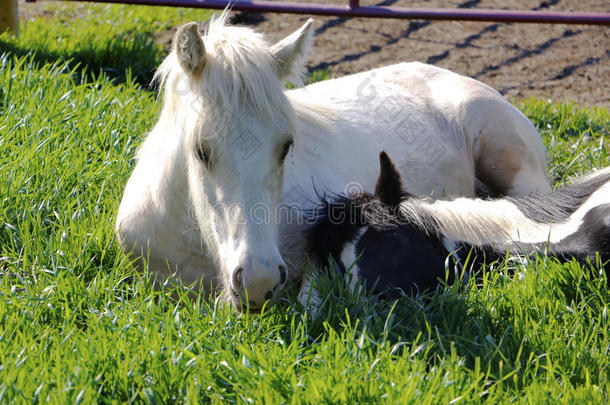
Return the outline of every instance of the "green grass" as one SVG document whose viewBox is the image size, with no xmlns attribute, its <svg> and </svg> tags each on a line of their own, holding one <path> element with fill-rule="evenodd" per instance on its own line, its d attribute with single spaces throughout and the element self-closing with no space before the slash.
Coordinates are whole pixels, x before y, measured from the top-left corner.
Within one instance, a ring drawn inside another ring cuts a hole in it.
<svg viewBox="0 0 610 405">
<path fill-rule="evenodd" d="M 86 5 L 104 14 L 82 14 L 81 6 L 61 5 L 67 12 L 23 26 L 20 40 L 0 35 L 0 135 L 0 356 L 0 403 L 182 402 L 295 403 L 489 403 L 522 402 L 605 403 L 610 395 L 610 322 L 608 314 L 610 296 L 604 280 L 575 264 L 560 265 L 544 258 L 524 265 L 498 264 L 478 285 L 446 286 L 421 296 L 386 302 L 352 295 L 338 279 L 323 280 L 321 289 L 328 297 L 316 317 L 301 308 L 291 296 L 262 315 L 236 314 L 215 301 L 189 295 L 182 286 L 153 290 L 149 276 L 136 273 L 113 239 L 113 220 L 123 188 L 132 167 L 135 149 L 156 118 L 158 104 L 139 72 L 149 72 L 162 58 L 161 47 L 134 34 L 197 19 L 182 10 Z M 608 109 L 583 109 L 528 99 L 517 104 L 539 128 L 549 152 L 551 178 L 555 184 L 609 163 L 604 141 L 610 126 Z M 111 21 L 113 27 L 90 39 L 98 20 Z M 33 34 L 40 28 L 47 30 L 41 39 Z M 116 49 L 136 49 L 132 55 Z M 71 20 L 71 11 L 81 17 Z"/>
<path fill-rule="evenodd" d="M 136 80 L 145 85 L 149 83 L 160 60 L 165 54 L 164 47 L 168 46 L 175 27 L 189 21 L 206 21 L 212 13 L 208 10 L 199 10 L 163 7 L 156 8 L 126 5 L 115 5 L 88 3 L 66 4 L 50 2 L 41 4 L 46 16 L 21 25 L 19 41 L 10 35 L 0 35 L 0 48 L 17 55 L 21 55 L 34 53 L 37 61 L 53 63 L 58 60 L 70 61 L 71 66 L 92 67 L 97 71 L 102 70 L 107 76 L 121 81 L 130 73 Z M 31 6 L 26 4 L 22 7 L 26 9 Z"/>
</svg>

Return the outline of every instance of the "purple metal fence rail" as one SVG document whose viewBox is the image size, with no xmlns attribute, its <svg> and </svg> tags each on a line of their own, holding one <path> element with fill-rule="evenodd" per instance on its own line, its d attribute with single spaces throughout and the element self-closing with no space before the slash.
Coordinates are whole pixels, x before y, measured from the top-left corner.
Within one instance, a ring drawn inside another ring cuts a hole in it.
<svg viewBox="0 0 610 405">
<path fill-rule="evenodd" d="M 226 0 L 68 0 L 72 1 L 83 1 L 183 7 L 217 9 L 224 9 L 230 4 L 233 10 L 257 12 L 270 12 L 350 17 L 391 18 L 430 20 L 458 20 L 498 22 L 547 23 L 610 25 L 610 13 L 562 12 L 479 9 L 423 8 L 388 7 L 382 6 L 360 6 L 359 0 L 348 0 L 348 5 L 274 1 L 270 0 L 259 0 L 231 2 Z"/>
</svg>

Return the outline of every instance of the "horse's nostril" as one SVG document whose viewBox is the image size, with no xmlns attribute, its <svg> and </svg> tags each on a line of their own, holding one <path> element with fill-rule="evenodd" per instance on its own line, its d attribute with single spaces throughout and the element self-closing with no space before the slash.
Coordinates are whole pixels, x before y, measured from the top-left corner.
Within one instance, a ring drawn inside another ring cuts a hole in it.
<svg viewBox="0 0 610 405">
<path fill-rule="evenodd" d="M 237 289 L 242 289 L 243 287 L 243 267 L 240 267 L 234 271 L 233 274 L 232 279 L 233 287 Z"/>
<path fill-rule="evenodd" d="M 279 267 L 280 277 L 280 284 L 284 284 L 286 280 L 287 276 L 287 273 L 286 268 L 284 265 L 280 265 Z"/>
<path fill-rule="evenodd" d="M 273 296 L 273 293 L 270 289 L 265 295 L 265 300 L 271 300 Z"/>
</svg>

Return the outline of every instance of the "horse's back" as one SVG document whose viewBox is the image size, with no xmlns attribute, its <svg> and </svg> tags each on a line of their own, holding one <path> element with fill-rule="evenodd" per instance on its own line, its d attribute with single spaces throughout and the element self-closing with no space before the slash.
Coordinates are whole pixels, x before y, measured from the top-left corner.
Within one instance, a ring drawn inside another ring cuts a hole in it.
<svg viewBox="0 0 610 405">
<path fill-rule="evenodd" d="M 475 159 L 475 169 L 482 182 L 494 193 L 522 195 L 534 192 L 546 192 L 550 190 L 546 174 L 546 154 L 544 146 L 536 129 L 529 119 L 499 93 L 487 85 L 477 80 L 440 68 L 420 63 L 404 64 L 406 70 L 414 72 L 410 79 L 416 78 L 427 81 L 426 102 L 436 107 L 437 111 L 445 111 L 460 127 L 471 142 Z"/>
<path fill-rule="evenodd" d="M 323 95 L 325 93 L 331 93 L 336 99 L 341 95 L 353 93 L 362 97 L 377 95 L 375 86 L 384 82 L 393 85 L 397 88 L 410 89 L 408 95 L 423 98 L 430 95 L 428 91 L 436 84 L 455 88 L 455 94 L 447 94 L 443 101 L 448 101 L 450 97 L 456 97 L 456 100 L 462 99 L 468 95 L 460 94 L 457 90 L 480 91 L 482 96 L 485 92 L 488 96 L 502 97 L 499 93 L 487 85 L 481 82 L 440 67 L 419 62 L 402 62 L 340 77 L 309 84 L 303 88 L 290 91 L 287 93 L 305 91 L 309 94 Z M 354 83 L 363 87 L 354 87 Z M 336 92 L 343 89 L 348 91 Z M 367 90 L 374 92 L 367 94 Z"/>
<path fill-rule="evenodd" d="M 536 130 L 526 117 L 493 89 L 478 81 L 441 68 L 417 62 L 402 63 L 312 84 L 303 88 L 290 91 L 286 95 L 296 104 L 306 100 L 328 112 L 339 136 L 328 142 L 344 142 L 348 150 L 356 145 L 363 151 L 362 162 L 373 163 L 379 150 L 384 149 L 388 151 L 400 170 L 406 185 L 414 194 L 443 196 L 458 195 L 474 196 L 476 180 L 480 180 L 490 189 L 499 194 L 526 194 L 551 190 L 546 175 L 545 150 Z M 350 141 L 341 141 L 341 135 L 348 133 Z M 374 172 L 360 178 L 374 178 Z"/>
</svg>

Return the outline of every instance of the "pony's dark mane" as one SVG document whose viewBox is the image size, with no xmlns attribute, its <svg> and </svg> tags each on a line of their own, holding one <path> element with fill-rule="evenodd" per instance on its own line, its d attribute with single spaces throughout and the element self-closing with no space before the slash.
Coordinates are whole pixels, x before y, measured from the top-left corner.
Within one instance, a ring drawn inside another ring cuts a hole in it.
<svg viewBox="0 0 610 405">
<path fill-rule="evenodd" d="M 351 196 L 337 195 L 332 198 L 326 197 L 321 200 L 320 206 L 312 212 L 316 222 L 308 231 L 307 250 L 312 256 L 314 263 L 321 265 L 326 264 L 329 256 L 339 256 L 344 243 L 354 241 L 360 229 L 365 226 L 381 231 L 396 228 L 409 222 L 396 207 L 389 206 L 374 196 L 366 193 Z M 436 229 L 435 235 L 439 235 L 438 226 L 433 227 L 418 227 L 422 232 L 431 233 L 431 229 Z M 437 223 L 431 215 L 427 221 L 428 225 Z M 411 197 L 407 193 L 402 193 L 401 200 Z"/>
<path fill-rule="evenodd" d="M 573 184 L 560 188 L 548 193 L 540 195 L 513 197 L 506 197 L 506 200 L 516 205 L 523 213 L 527 217 L 533 221 L 540 223 L 557 223 L 565 220 L 579 208 L 590 195 L 610 180 L 610 172 L 603 172 L 595 176 Z"/>
<path fill-rule="evenodd" d="M 321 196 L 321 205 L 313 211 L 313 217 L 317 222 L 309 231 L 307 246 L 308 251 L 313 255 L 312 259 L 319 265 L 323 265 L 329 257 L 338 257 L 344 244 L 353 241 L 357 236 L 360 229 L 365 226 L 382 231 L 395 228 L 407 222 L 400 212 L 400 202 L 411 196 L 403 189 L 400 176 L 388 155 L 383 151 L 379 154 L 380 164 L 380 173 L 376 184 L 374 196 L 366 193 L 349 196 L 343 195 L 330 196 L 326 195 Z"/>
<path fill-rule="evenodd" d="M 315 223 L 308 231 L 307 244 L 306 248 L 315 264 L 321 266 L 325 265 L 330 257 L 338 257 L 346 241 L 352 241 L 356 236 L 359 228 L 368 224 L 362 214 L 362 207 L 371 204 L 377 205 L 380 210 L 387 207 L 368 194 L 361 194 L 357 196 L 338 195 L 333 197 L 325 196 L 321 199 L 321 204 L 311 214 Z M 341 266 L 340 267 L 341 272 L 346 270 Z"/>
</svg>

